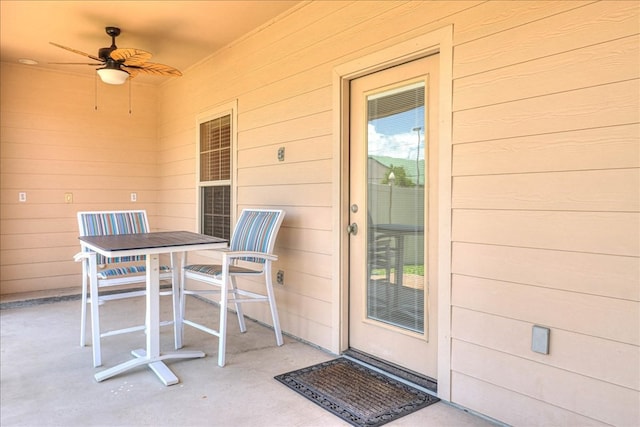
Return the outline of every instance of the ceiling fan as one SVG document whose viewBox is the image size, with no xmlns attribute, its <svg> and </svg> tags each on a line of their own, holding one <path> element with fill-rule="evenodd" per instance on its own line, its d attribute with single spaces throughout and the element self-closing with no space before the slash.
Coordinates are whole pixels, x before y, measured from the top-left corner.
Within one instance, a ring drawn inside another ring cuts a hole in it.
<svg viewBox="0 0 640 427">
<path fill-rule="evenodd" d="M 55 46 L 87 57 L 98 63 L 52 63 L 59 64 L 102 66 L 96 70 L 103 82 L 110 84 L 123 84 L 129 77 L 133 78 L 140 73 L 162 76 L 182 76 L 181 72 L 175 68 L 162 64 L 145 62 L 152 57 L 151 53 L 139 49 L 131 48 L 118 48 L 115 43 L 115 39 L 121 32 L 120 28 L 114 27 L 106 27 L 105 31 L 112 39 L 111 46 L 99 49 L 98 56 L 91 55 L 81 51 L 51 42 L 49 43 Z"/>
</svg>

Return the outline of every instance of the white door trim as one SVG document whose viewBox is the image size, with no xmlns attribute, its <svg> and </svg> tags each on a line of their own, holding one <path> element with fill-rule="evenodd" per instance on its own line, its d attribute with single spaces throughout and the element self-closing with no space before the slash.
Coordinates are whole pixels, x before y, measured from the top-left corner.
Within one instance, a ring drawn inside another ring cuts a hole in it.
<svg viewBox="0 0 640 427">
<path fill-rule="evenodd" d="M 449 402 L 451 398 L 451 183 L 452 163 L 452 106 L 453 24 L 336 66 L 333 71 L 332 81 L 333 111 L 333 202 L 334 207 L 332 222 L 334 233 L 332 270 L 336 279 L 332 284 L 332 351 L 339 353 L 348 348 L 348 236 L 345 230 L 348 223 L 349 183 L 346 178 L 349 168 L 349 84 L 350 80 L 399 64 L 436 53 L 440 54 L 439 148 L 439 214 L 438 249 L 439 253 L 438 316 L 438 397 Z"/>
</svg>

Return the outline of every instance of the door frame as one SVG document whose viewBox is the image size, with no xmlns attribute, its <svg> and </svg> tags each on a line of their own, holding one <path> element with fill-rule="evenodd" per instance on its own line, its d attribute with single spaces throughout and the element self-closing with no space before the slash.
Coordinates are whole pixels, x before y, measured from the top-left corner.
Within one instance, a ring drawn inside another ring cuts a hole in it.
<svg viewBox="0 0 640 427">
<path fill-rule="evenodd" d="M 439 66 L 440 77 L 439 122 L 439 138 L 438 213 L 439 217 L 438 240 L 438 353 L 438 397 L 449 402 L 451 395 L 451 343 L 451 187 L 452 165 L 452 102 L 453 36 L 453 25 L 448 25 L 418 37 L 403 41 L 339 65 L 334 68 L 332 77 L 333 145 L 333 173 L 332 202 L 333 250 L 332 271 L 337 279 L 332 282 L 332 350 L 340 353 L 348 348 L 349 317 L 348 290 L 349 283 L 348 256 L 349 237 L 346 229 L 349 219 L 349 108 L 350 98 L 349 83 L 353 79 L 406 62 L 436 53 L 440 53 Z"/>
</svg>

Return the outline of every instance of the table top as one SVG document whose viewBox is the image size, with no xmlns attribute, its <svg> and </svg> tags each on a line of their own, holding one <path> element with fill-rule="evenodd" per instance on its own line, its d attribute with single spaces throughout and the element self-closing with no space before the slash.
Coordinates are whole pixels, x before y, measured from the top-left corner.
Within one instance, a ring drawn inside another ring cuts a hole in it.
<svg viewBox="0 0 640 427">
<path fill-rule="evenodd" d="M 220 238 L 187 231 L 170 231 L 168 232 L 159 232 L 128 234 L 97 236 L 80 236 L 79 239 L 89 248 L 105 255 L 110 256 L 118 252 L 124 252 L 157 253 L 195 249 L 199 249 L 218 248 L 226 246 L 227 240 Z"/>
</svg>

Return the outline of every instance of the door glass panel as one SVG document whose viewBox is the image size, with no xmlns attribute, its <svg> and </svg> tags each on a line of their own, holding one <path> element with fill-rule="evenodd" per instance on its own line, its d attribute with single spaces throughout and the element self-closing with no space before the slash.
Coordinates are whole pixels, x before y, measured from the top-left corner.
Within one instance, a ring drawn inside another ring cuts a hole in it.
<svg viewBox="0 0 640 427">
<path fill-rule="evenodd" d="M 367 250 L 367 318 L 419 333 L 424 333 L 425 303 L 424 299 L 425 279 L 425 250 L 424 240 L 426 175 L 425 164 L 425 85 L 423 81 L 369 94 L 366 99 L 367 117 L 367 193 L 368 217 Z"/>
</svg>

